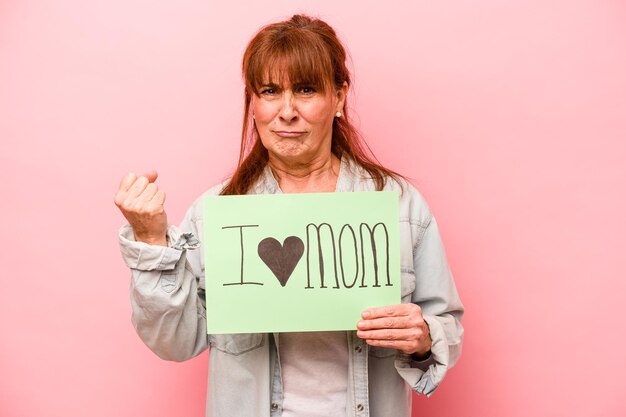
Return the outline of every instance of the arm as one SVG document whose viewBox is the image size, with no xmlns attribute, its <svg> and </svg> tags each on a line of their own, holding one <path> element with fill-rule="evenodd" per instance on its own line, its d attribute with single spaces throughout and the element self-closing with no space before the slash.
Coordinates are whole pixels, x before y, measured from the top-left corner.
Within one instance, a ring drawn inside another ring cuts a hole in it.
<svg viewBox="0 0 626 417">
<path fill-rule="evenodd" d="M 179 229 L 171 225 L 168 230 L 169 247 L 157 246 L 135 241 L 131 227 L 127 224 L 121 228 L 119 237 L 121 251 L 124 259 L 131 270 L 131 286 L 130 291 L 132 311 L 131 320 L 139 336 L 150 349 L 160 357 L 167 360 L 181 361 L 189 359 L 203 352 L 207 347 L 206 316 L 202 278 L 196 274 L 189 259 L 190 251 L 198 251 L 199 243 L 193 233 L 182 233 L 181 229 L 186 230 L 184 222 Z"/>
<path fill-rule="evenodd" d="M 370 309 L 363 312 L 363 320 L 359 320 L 357 335 L 373 346 L 397 349 L 395 364 L 397 372 L 414 391 L 421 394 L 431 395 L 442 380 L 447 370 L 455 364 L 461 352 L 463 329 L 460 322 L 463 314 L 463 306 L 459 298 L 452 275 L 447 262 L 444 248 L 437 224 L 426 202 L 418 191 L 410 183 L 403 182 L 401 186 L 400 199 L 400 216 L 410 225 L 409 229 L 401 229 L 401 237 L 404 230 L 401 252 L 403 266 L 413 271 L 415 286 L 413 291 L 403 295 L 403 304 Z"/>
<path fill-rule="evenodd" d="M 202 228 L 197 226 L 200 219 L 195 203 L 187 214 L 180 228 L 172 226 L 162 229 L 163 219 L 160 214 L 163 210 L 163 202 L 148 210 L 144 192 L 151 192 L 144 182 L 143 191 L 132 191 L 134 187 L 143 188 L 135 184 L 128 186 L 131 176 L 127 176 L 122 182 L 116 198 L 116 203 L 130 223 L 120 229 L 119 240 L 122 256 L 131 270 L 131 290 L 132 322 L 141 338 L 151 350 L 163 359 L 181 361 L 196 356 L 207 348 L 207 338 L 201 260 L 198 237 Z M 149 244 L 146 240 L 147 235 L 153 236 Z M 143 229 L 141 234 L 136 232 Z"/>
<path fill-rule="evenodd" d="M 460 352 L 463 330 L 460 321 L 463 311 L 445 256 L 443 245 L 440 238 L 435 220 L 430 218 L 413 249 L 416 286 L 411 298 L 411 303 L 394 305 L 365 310 L 362 314 L 363 319 L 357 323 L 358 328 L 357 335 L 366 340 L 367 345 L 397 349 L 398 353 L 395 365 L 399 373 L 415 392 L 430 395 L 440 383 L 446 372 L 457 360 Z"/>
<path fill-rule="evenodd" d="M 455 364 L 460 356 L 463 336 L 463 329 L 461 322 L 464 309 L 457 292 L 453 278 L 447 262 L 443 245 L 435 219 L 431 217 L 421 238 L 414 249 L 414 263 L 416 279 L 416 288 L 412 296 L 412 302 L 420 306 L 424 321 L 428 324 L 431 341 L 431 356 L 421 363 L 409 356 L 400 356 L 396 363 L 399 372 L 415 391 L 430 396 L 443 379 L 447 370 Z"/>
</svg>

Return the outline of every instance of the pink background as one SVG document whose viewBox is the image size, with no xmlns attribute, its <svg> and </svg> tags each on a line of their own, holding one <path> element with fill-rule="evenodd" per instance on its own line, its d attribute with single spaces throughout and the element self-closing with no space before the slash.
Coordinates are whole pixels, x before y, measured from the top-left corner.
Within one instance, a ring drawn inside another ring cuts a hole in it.
<svg viewBox="0 0 626 417">
<path fill-rule="evenodd" d="M 168 194 L 167 207 L 171 222 L 178 223 L 187 207 L 201 192 L 233 171 L 237 154 L 242 106 L 239 66 L 243 48 L 258 26 L 303 11 L 319 15 L 334 25 L 351 52 L 356 82 L 352 97 L 362 131 L 382 163 L 413 178 L 437 215 L 461 296 L 467 308 L 464 356 L 432 398 L 414 401 L 415 416 L 623 416 L 626 367 L 624 313 L 626 209 L 626 8 L 624 1 L 522 1 L 478 0 L 470 2 L 413 1 L 380 2 L 302 1 L 229 2 L 219 7 L 208 1 L 159 1 L 1 0 L 0 5 L 0 167 L 2 214 L 0 316 L 0 416 L 204 416 L 207 355 L 178 365 L 160 360 L 141 343 L 130 324 L 129 275 L 119 255 L 115 235 L 123 219 L 111 201 L 122 174 L 156 168 L 160 174 L 159 184 Z"/>
</svg>

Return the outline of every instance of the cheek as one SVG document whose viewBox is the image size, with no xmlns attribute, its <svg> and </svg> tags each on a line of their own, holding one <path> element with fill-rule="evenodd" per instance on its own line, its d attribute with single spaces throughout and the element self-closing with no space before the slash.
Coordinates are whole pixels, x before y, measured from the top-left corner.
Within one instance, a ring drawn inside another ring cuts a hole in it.
<svg viewBox="0 0 626 417">
<path fill-rule="evenodd" d="M 271 122 L 275 117 L 278 111 L 271 104 L 265 103 L 255 103 L 253 106 L 253 110 L 256 122 L 259 124 L 267 124 Z"/>
<path fill-rule="evenodd" d="M 312 124 L 327 124 L 328 121 L 333 119 L 332 118 L 335 112 L 331 112 L 331 107 L 327 105 L 311 104 L 313 105 L 309 105 L 303 106 L 301 113 L 302 117 Z"/>
</svg>

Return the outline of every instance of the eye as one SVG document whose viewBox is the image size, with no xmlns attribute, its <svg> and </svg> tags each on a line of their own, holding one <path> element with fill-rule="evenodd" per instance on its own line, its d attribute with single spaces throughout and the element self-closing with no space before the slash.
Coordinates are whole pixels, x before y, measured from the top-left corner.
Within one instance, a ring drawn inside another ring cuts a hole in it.
<svg viewBox="0 0 626 417">
<path fill-rule="evenodd" d="M 311 95 L 315 93 L 316 91 L 316 89 L 314 87 L 310 86 L 300 86 L 298 90 L 301 94 L 306 95 Z"/>
<path fill-rule="evenodd" d="M 276 90 L 274 88 L 268 87 L 266 88 L 262 88 L 260 92 L 261 96 L 262 95 L 270 96 L 276 94 Z"/>
</svg>

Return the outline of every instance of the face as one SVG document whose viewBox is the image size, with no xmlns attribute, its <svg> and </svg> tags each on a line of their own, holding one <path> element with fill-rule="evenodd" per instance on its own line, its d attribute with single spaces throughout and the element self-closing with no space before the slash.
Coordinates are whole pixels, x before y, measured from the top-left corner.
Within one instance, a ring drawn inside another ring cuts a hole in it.
<svg viewBox="0 0 626 417">
<path fill-rule="evenodd" d="M 283 85 L 265 84 L 259 89 L 258 96 L 254 95 L 251 104 L 257 130 L 263 145 L 268 150 L 270 157 L 276 159 L 285 164 L 307 164 L 321 158 L 330 157 L 333 120 L 337 111 L 342 111 L 347 91 L 347 84 L 340 89 L 323 92 L 313 86 L 305 85 L 294 85 L 287 83 Z"/>
</svg>

